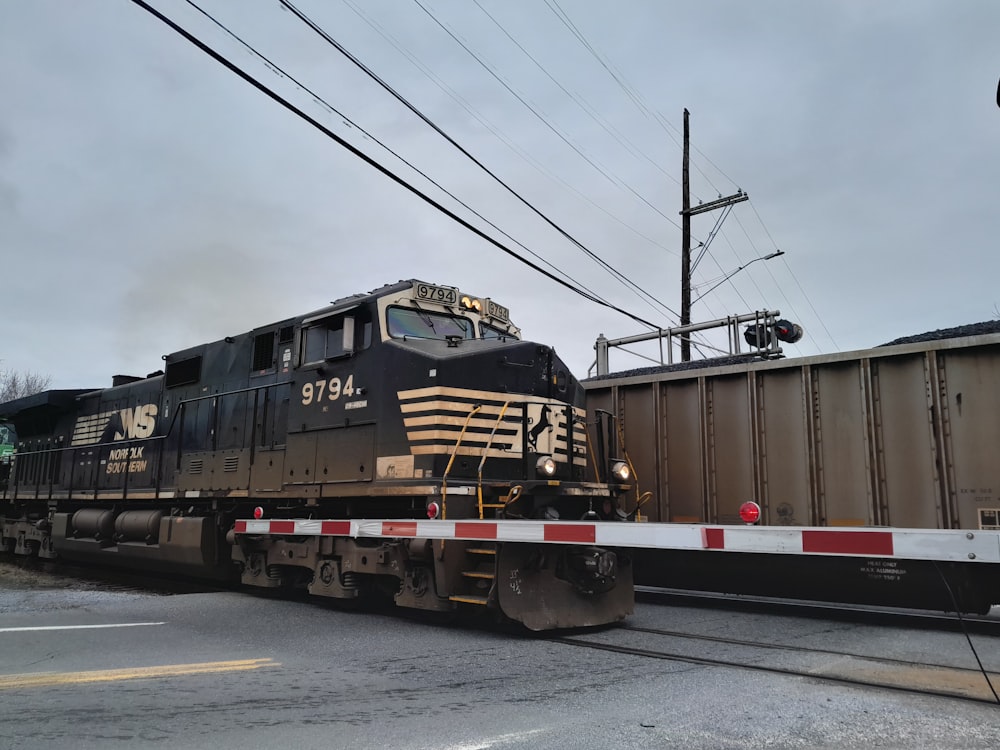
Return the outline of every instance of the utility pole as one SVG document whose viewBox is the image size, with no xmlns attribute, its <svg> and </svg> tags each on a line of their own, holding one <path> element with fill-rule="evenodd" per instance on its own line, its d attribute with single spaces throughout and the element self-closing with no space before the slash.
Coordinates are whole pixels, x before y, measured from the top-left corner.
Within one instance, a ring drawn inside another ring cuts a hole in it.
<svg viewBox="0 0 1000 750">
<path fill-rule="evenodd" d="M 727 197 L 720 197 L 716 200 L 700 204 L 692 210 L 690 202 L 689 165 L 689 111 L 685 108 L 683 112 L 683 151 L 682 174 L 682 237 L 680 326 L 691 325 L 691 216 L 748 200 L 749 195 L 742 191 Z M 685 362 L 690 361 L 690 339 L 688 333 L 681 338 L 681 361 Z"/>
<path fill-rule="evenodd" d="M 681 327 L 690 325 L 691 293 L 690 263 L 691 241 L 690 195 L 689 172 L 689 111 L 685 108 L 683 112 L 683 148 L 682 171 L 682 249 L 681 268 L 682 266 L 680 323 Z M 681 358 L 682 362 L 690 361 L 690 341 L 689 334 L 685 334 L 681 340 Z"/>
</svg>

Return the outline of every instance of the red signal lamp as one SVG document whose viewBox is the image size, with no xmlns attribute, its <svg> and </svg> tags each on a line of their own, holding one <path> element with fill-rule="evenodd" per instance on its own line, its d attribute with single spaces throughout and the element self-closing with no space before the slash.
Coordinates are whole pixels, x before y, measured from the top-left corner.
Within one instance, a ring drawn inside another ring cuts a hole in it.
<svg viewBox="0 0 1000 750">
<path fill-rule="evenodd" d="M 755 502 L 751 501 L 747 501 L 742 504 L 739 509 L 739 515 L 741 519 L 745 524 L 750 525 L 756 524 L 759 520 L 761 515 L 761 510 L 759 505 Z"/>
</svg>

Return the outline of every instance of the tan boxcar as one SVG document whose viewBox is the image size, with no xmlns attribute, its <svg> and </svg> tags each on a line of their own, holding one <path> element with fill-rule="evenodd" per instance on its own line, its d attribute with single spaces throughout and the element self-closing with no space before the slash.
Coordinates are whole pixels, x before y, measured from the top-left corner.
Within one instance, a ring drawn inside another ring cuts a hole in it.
<svg viewBox="0 0 1000 750">
<path fill-rule="evenodd" d="M 777 525 L 997 529 L 1000 519 L 1000 334 L 993 333 L 806 358 L 759 361 L 748 364 L 597 378 L 585 382 L 590 424 L 599 408 L 617 414 L 627 453 L 635 467 L 638 489 L 654 496 L 641 510 L 650 521 L 739 523 L 738 508 L 749 499 L 761 505 L 763 524 Z"/>
</svg>

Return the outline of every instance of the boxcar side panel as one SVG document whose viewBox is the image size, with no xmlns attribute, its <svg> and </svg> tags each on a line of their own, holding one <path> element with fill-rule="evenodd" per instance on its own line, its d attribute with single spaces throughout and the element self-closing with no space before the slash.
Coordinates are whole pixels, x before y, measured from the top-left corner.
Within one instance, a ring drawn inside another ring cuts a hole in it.
<svg viewBox="0 0 1000 750">
<path fill-rule="evenodd" d="M 760 400 L 760 450 L 763 466 L 762 483 L 764 489 L 762 507 L 765 523 L 772 525 L 811 525 L 816 523 L 809 467 L 810 440 L 806 428 L 802 371 L 799 367 L 758 373 Z"/>
<path fill-rule="evenodd" d="M 628 456 L 636 470 L 635 482 L 639 492 L 654 491 L 661 480 L 658 474 L 657 457 L 657 384 L 650 384 L 646 386 L 622 390 L 619 394 L 619 408 L 618 413 L 624 415 L 622 426 Z M 642 515 L 652 522 L 661 520 L 660 510 L 656 502 L 651 500 L 642 507 Z M 625 499 L 625 510 L 629 512 L 633 511 L 636 495 L 633 491 Z"/>
<path fill-rule="evenodd" d="M 939 356 L 946 410 L 946 435 L 949 439 L 948 452 L 954 476 L 952 484 L 960 528 L 997 528 L 1000 524 L 1000 391 L 1000 347 L 983 347 L 975 349 L 950 351 Z"/>
<path fill-rule="evenodd" d="M 870 469 L 868 451 L 868 411 L 865 404 L 863 376 L 861 361 L 814 368 L 815 400 L 816 460 L 819 467 L 819 524 L 834 526 L 862 526 L 874 523 L 871 507 Z"/>
<path fill-rule="evenodd" d="M 673 522 L 698 522 L 707 521 L 705 506 L 706 484 L 704 457 L 704 433 L 702 419 L 702 401 L 698 378 L 687 381 L 668 382 L 662 385 L 664 392 L 663 403 L 664 439 L 661 445 L 661 451 L 669 471 L 667 484 L 661 486 L 659 498 L 661 519 Z"/>
<path fill-rule="evenodd" d="M 941 528 L 942 520 L 934 434 L 933 390 L 930 385 L 928 368 L 933 366 L 925 356 L 916 355 L 909 357 L 897 357 L 873 363 L 876 399 L 878 489 L 877 522 L 882 525 L 918 528 Z"/>
<path fill-rule="evenodd" d="M 714 378 L 706 390 L 708 395 L 710 466 L 710 516 L 720 523 L 739 523 L 739 508 L 742 503 L 756 499 L 754 476 L 755 460 L 751 427 L 751 409 L 747 375 Z"/>
</svg>

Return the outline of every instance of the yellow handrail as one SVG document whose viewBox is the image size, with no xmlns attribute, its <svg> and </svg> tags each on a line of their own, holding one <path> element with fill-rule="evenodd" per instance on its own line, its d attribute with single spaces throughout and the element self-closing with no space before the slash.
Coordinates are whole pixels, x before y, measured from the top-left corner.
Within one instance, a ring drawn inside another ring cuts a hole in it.
<svg viewBox="0 0 1000 750">
<path fill-rule="evenodd" d="M 619 441 L 623 455 L 630 470 L 636 493 L 636 507 L 635 512 L 637 521 L 641 519 L 640 509 L 642 505 L 649 500 L 652 495 L 652 492 L 640 493 L 638 477 L 632 462 L 625 447 L 624 433 L 621 420 L 616 418 L 616 424 Z"/>
<path fill-rule="evenodd" d="M 602 481 L 599 468 L 596 459 L 590 434 L 589 425 L 585 420 L 584 422 L 584 428 L 588 454 L 595 474 L 596 480 L 599 484 Z"/>
<path fill-rule="evenodd" d="M 475 404 L 473 408 L 467 416 L 454 447 L 442 479 L 442 487 L 441 491 L 442 497 L 442 520 L 446 520 L 446 508 L 447 496 L 446 491 L 447 481 L 447 477 L 451 469 L 461 443 L 471 418 L 482 408 L 482 404 Z"/>
<path fill-rule="evenodd" d="M 477 478 L 478 476 L 477 487 L 477 492 L 479 516 L 480 520 L 484 518 L 483 507 L 482 484 L 482 477 L 483 469 L 487 455 L 500 423 L 501 422 L 511 401 L 506 401 L 502 408 L 490 434 L 488 441 L 482 452 L 481 460 L 478 467 Z"/>
</svg>

